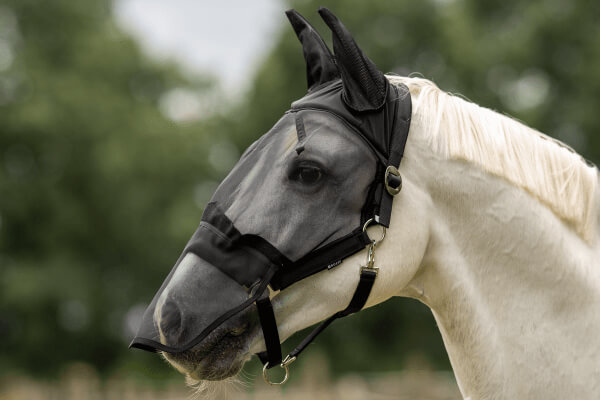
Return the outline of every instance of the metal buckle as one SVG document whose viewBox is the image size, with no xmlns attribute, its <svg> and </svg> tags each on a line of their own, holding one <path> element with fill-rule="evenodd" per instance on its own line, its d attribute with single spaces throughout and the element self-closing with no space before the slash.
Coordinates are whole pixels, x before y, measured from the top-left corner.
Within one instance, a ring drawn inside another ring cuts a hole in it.
<svg viewBox="0 0 600 400">
<path fill-rule="evenodd" d="M 402 179 L 400 174 L 397 168 L 391 165 L 386 168 L 384 180 L 386 190 L 390 195 L 394 196 L 400 192 L 402 188 Z M 389 185 L 389 181 L 388 178 L 390 174 L 400 178 L 400 185 L 396 188 L 393 187 Z"/>
<path fill-rule="evenodd" d="M 279 367 L 285 370 L 285 376 L 282 381 L 278 382 L 274 382 L 270 381 L 267 371 L 269 364 L 268 362 L 264 365 L 263 370 L 263 378 L 267 384 L 274 386 L 282 385 L 288 381 L 289 375 L 289 370 L 288 366 L 297 359 L 295 357 L 291 357 L 288 355 L 282 362 Z"/>
</svg>

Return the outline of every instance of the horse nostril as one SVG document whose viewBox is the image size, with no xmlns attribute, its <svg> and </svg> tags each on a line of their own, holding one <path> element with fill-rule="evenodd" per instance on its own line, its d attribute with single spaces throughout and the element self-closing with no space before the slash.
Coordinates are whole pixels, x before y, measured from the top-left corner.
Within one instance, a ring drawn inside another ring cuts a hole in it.
<svg viewBox="0 0 600 400">
<path fill-rule="evenodd" d="M 180 309 L 174 300 L 167 300 L 163 305 L 161 311 L 159 327 L 160 330 L 167 340 L 167 343 L 173 344 L 180 338 L 182 331 L 182 314 Z"/>
</svg>

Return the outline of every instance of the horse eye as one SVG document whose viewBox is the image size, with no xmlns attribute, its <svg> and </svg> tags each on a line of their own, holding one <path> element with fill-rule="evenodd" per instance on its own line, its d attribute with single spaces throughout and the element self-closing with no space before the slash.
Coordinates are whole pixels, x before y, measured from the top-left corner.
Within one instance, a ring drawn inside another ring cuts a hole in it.
<svg viewBox="0 0 600 400">
<path fill-rule="evenodd" d="M 312 166 L 303 166 L 298 169 L 298 180 L 305 184 L 314 184 L 320 180 L 322 175 L 320 169 Z"/>
</svg>

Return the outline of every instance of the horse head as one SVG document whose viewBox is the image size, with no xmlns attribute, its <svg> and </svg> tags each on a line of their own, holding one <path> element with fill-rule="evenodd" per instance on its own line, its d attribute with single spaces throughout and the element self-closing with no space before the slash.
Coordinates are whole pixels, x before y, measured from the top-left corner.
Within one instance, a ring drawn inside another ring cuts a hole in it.
<svg viewBox="0 0 600 400">
<path fill-rule="evenodd" d="M 319 12 L 332 32 L 334 55 L 314 28 L 297 12 L 290 10 L 287 15 L 302 45 L 307 68 L 308 94 L 292 104 L 291 108 L 270 130 L 247 149 L 237 164 L 217 189 L 205 210 L 200 225 L 145 313 L 142 324 L 131 346 L 162 352 L 172 365 L 196 380 L 219 380 L 237 373 L 250 355 L 258 352 L 268 368 L 282 363 L 279 342 L 294 333 L 345 309 L 355 296 L 363 297 L 358 309 L 376 304 L 396 294 L 412 277 L 420 264 L 427 241 L 427 227 L 418 223 L 423 211 L 414 197 L 398 196 L 396 210 L 392 216 L 392 199 L 401 190 L 402 180 L 397 169 L 403 154 L 411 119 L 411 99 L 408 89 L 402 84 L 391 85 L 387 78 L 361 50 L 345 27 L 329 10 L 322 8 Z M 387 242 L 401 243 L 403 259 L 385 258 L 376 261 L 386 267 L 378 273 L 372 263 L 375 247 L 387 246 L 377 238 L 391 224 L 412 228 L 389 231 Z M 411 187 L 410 179 L 405 179 L 404 187 Z M 360 270 L 369 263 L 371 271 Z M 371 263 L 365 261 L 369 249 Z M 357 285 L 370 286 L 358 290 Z"/>
</svg>

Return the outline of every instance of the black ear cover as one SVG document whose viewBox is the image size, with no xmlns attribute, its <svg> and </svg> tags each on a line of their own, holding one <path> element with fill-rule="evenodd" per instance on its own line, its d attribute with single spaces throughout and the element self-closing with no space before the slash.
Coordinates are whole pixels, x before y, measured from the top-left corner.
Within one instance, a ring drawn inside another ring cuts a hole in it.
<svg viewBox="0 0 600 400">
<path fill-rule="evenodd" d="M 338 69 L 339 69 L 344 89 L 343 98 L 347 106 L 356 111 L 367 111 L 380 109 L 386 101 L 389 83 L 384 75 L 359 47 L 348 30 L 336 16 L 328 8 L 320 7 L 319 13 L 332 32 L 333 47 Z"/>
<path fill-rule="evenodd" d="M 293 9 L 285 12 L 296 34 L 302 45 L 306 65 L 308 90 L 309 91 L 323 84 L 334 80 L 341 77 L 335 63 L 333 55 L 315 28 L 300 14 Z"/>
</svg>

